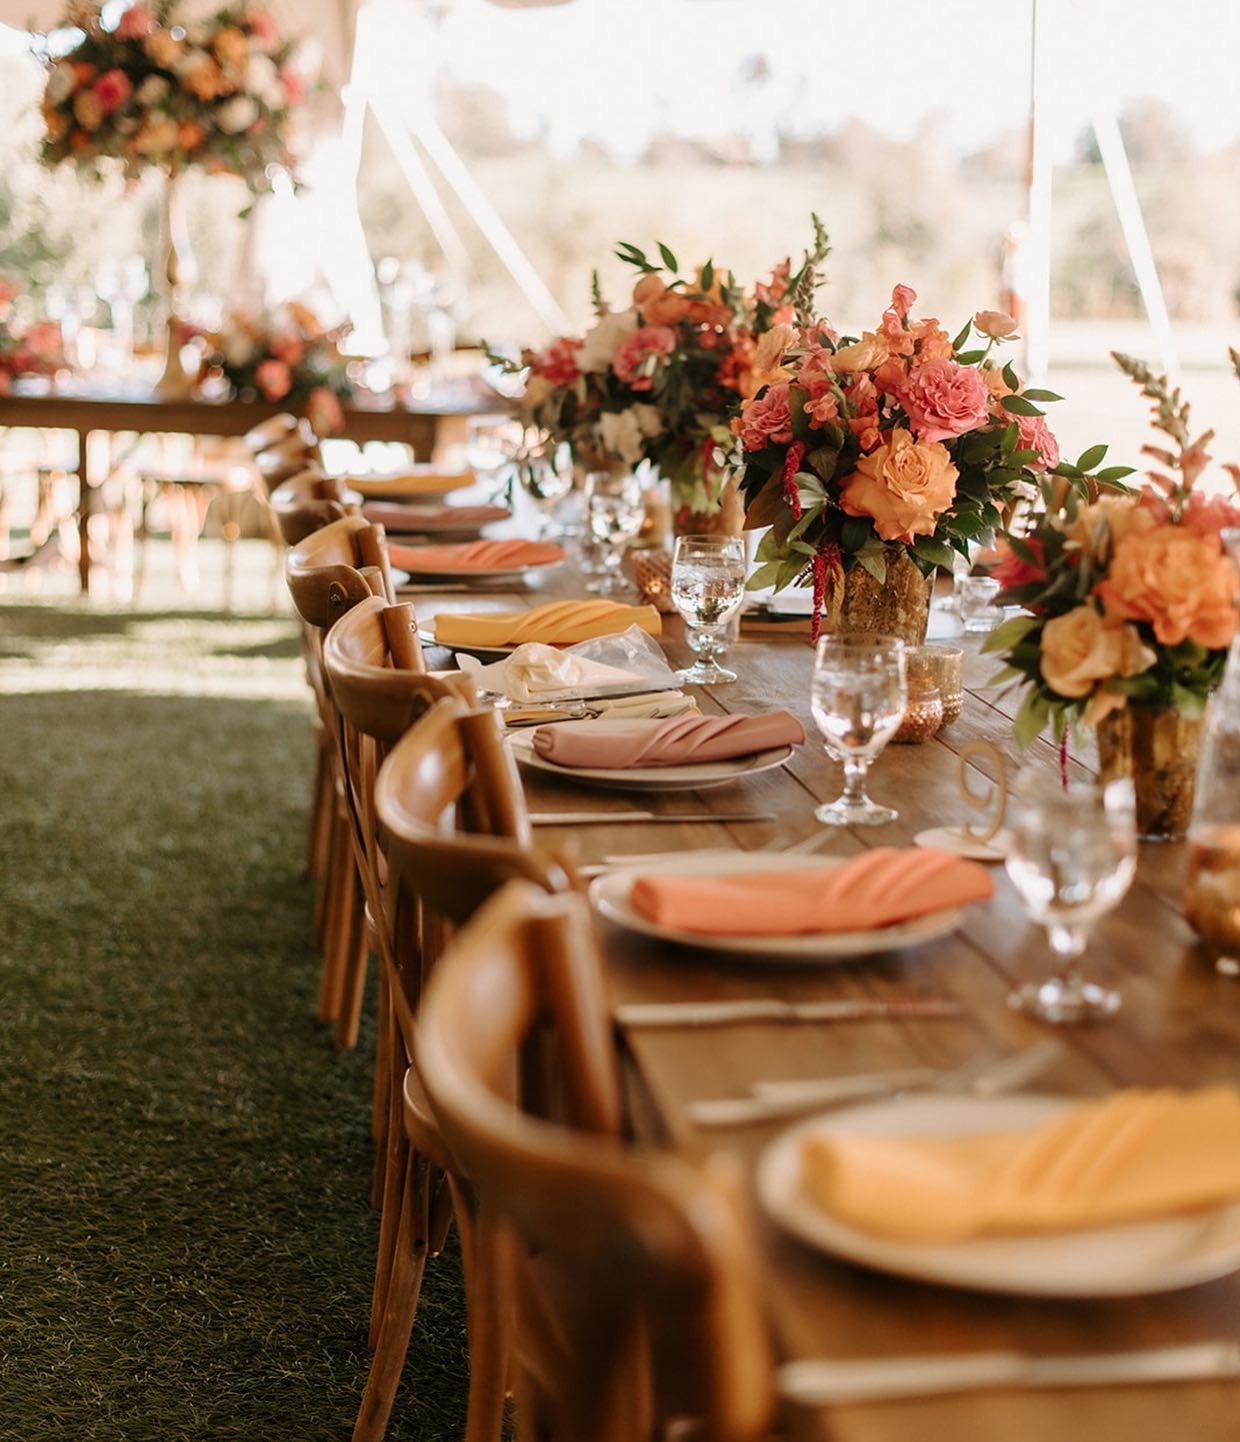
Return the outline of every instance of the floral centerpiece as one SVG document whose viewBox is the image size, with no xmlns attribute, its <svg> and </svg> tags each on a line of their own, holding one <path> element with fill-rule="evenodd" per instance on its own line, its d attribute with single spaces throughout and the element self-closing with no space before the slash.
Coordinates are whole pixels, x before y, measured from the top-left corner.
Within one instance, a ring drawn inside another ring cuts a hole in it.
<svg viewBox="0 0 1240 1442">
<path fill-rule="evenodd" d="M 857 338 L 839 336 L 825 321 L 776 326 L 763 342 L 763 383 L 731 422 L 743 452 L 742 490 L 748 528 L 771 527 L 759 546 L 750 588 L 814 582 L 814 636 L 825 613 L 830 630 L 879 630 L 915 643 L 924 639 L 933 571 L 976 542 L 989 542 L 1014 498 L 1048 472 L 1071 477 L 1078 486 L 1096 458 L 1091 451 L 1077 467 L 1066 466 L 1038 402 L 1060 399 L 1050 391 L 1024 390 L 1012 368 L 990 359 L 995 345 L 1014 337 L 1016 322 L 1000 312 L 981 311 L 952 339 L 934 318 L 913 319 L 914 290 L 898 284 L 877 328 Z"/>
<path fill-rule="evenodd" d="M 51 322 L 39 322 L 23 327 L 16 325 L 12 316 L 13 304 L 21 289 L 13 282 L 0 280 L 0 394 L 8 394 L 14 379 L 20 376 L 52 375 L 65 364 L 62 335 L 58 324 Z"/>
<path fill-rule="evenodd" d="M 1207 697 L 1218 683 L 1236 626 L 1237 572 L 1220 539 L 1223 529 L 1240 524 L 1240 506 L 1222 496 L 1207 497 L 1199 485 L 1213 432 L 1191 439 L 1188 402 L 1142 362 L 1116 353 L 1115 360 L 1153 402 L 1154 424 L 1175 447 L 1147 446 L 1142 450 L 1158 463 L 1145 484 L 1129 493 L 1096 495 L 1084 505 L 1076 492 L 1044 487 L 1045 510 L 1024 538 L 1011 538 L 992 573 L 1004 586 L 1005 599 L 1021 603 L 1029 613 L 1005 623 L 988 638 L 987 648 L 1004 654 L 1003 678 L 1018 679 L 1029 687 L 1015 722 L 1018 742 L 1028 745 L 1048 724 L 1065 747 L 1072 722 L 1096 727 L 1103 774 L 1132 774 L 1137 783 L 1139 824 L 1145 834 L 1181 834 L 1188 821 L 1199 724 Z M 1240 486 L 1240 467 L 1228 467 L 1234 485 Z"/>
<path fill-rule="evenodd" d="M 815 216 L 815 242 L 796 274 L 787 259 L 775 267 L 769 280 L 744 290 L 733 274 L 708 261 L 690 278 L 682 275 L 675 253 L 660 242 L 657 262 L 631 243 L 621 243 L 616 256 L 639 272 L 628 307 L 613 311 L 603 297 L 596 274 L 594 285 L 595 324 L 582 338 L 560 337 L 542 351 L 524 351 L 520 365 L 529 370 L 522 412 L 527 423 L 570 446 L 589 465 L 606 456 L 631 466 L 649 460 L 668 481 L 682 528 L 707 528 L 718 511 L 725 478 L 725 462 L 733 443 L 727 417 L 738 402 L 752 395 L 764 378 L 763 336 L 793 315 L 792 296 L 828 252 L 827 238 Z"/>
<path fill-rule="evenodd" d="M 269 187 L 269 166 L 291 167 L 289 136 L 293 115 L 304 94 L 303 80 L 291 63 L 294 46 L 282 37 L 270 16 L 258 6 L 228 7 L 203 22 L 179 24 L 173 4 L 131 5 L 112 22 L 96 4 L 71 4 L 61 25 L 81 31 L 81 39 L 64 55 L 43 54 L 49 71 L 42 106 L 46 130 L 40 158 L 49 166 L 67 162 L 96 176 L 113 163 L 132 179 L 154 164 L 176 174 L 194 165 L 239 176 L 256 192 Z"/>
<path fill-rule="evenodd" d="M 310 308 L 292 301 L 260 316 L 233 315 L 221 331 L 204 335 L 203 374 L 217 371 L 240 397 L 302 405 L 317 435 L 332 435 L 343 426 L 342 402 L 354 394 L 347 372 L 347 358 L 341 350 L 345 327 L 324 328 Z"/>
</svg>

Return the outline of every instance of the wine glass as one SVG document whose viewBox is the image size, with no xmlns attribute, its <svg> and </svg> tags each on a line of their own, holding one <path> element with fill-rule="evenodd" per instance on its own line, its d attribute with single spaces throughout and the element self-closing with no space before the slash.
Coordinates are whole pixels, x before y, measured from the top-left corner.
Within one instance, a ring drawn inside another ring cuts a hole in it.
<svg viewBox="0 0 1240 1442">
<path fill-rule="evenodd" d="M 1131 886 L 1136 866 L 1135 794 L 1128 778 L 1110 782 L 1072 781 L 1066 787 L 1055 774 L 1027 769 L 1017 779 L 1008 816 L 1013 838 L 1005 866 L 1030 916 L 1046 928 L 1058 965 L 1051 979 L 1022 985 L 1008 996 L 1009 1006 L 1051 1023 L 1073 1023 L 1112 1016 L 1122 1003 L 1119 992 L 1082 980 L 1077 969 L 1093 922 L 1116 906 Z"/>
<path fill-rule="evenodd" d="M 517 479 L 540 512 L 540 536 L 564 533 L 554 525 L 553 513 L 572 489 L 573 481 L 571 453 L 566 445 L 556 446 L 547 433 L 528 432 L 516 464 Z"/>
<path fill-rule="evenodd" d="M 843 636 L 827 635 L 818 642 L 812 685 L 811 708 L 829 754 L 844 765 L 844 790 L 837 800 L 817 808 L 816 819 L 827 825 L 875 825 L 896 819 L 898 812 L 870 801 L 865 789 L 868 767 L 900 728 L 907 700 L 904 644 L 899 639 L 875 634 Z"/>
<path fill-rule="evenodd" d="M 466 455 L 467 463 L 481 481 L 490 483 L 492 499 L 507 498 L 510 504 L 513 466 L 522 444 L 523 430 L 519 424 L 507 416 L 482 415 L 470 417 L 467 424 Z"/>
<path fill-rule="evenodd" d="M 598 580 L 590 583 L 587 589 L 602 595 L 614 595 L 626 589 L 620 577 L 620 568 L 625 547 L 640 531 L 645 513 L 641 480 L 634 472 L 592 471 L 587 475 L 585 491 L 587 528 L 599 549 L 603 570 Z"/>
<path fill-rule="evenodd" d="M 698 684 L 718 684 L 736 681 L 736 673 L 719 666 L 718 659 L 727 649 L 729 623 L 739 610 L 744 598 L 746 571 L 744 542 L 742 537 L 682 536 L 676 539 L 671 578 L 671 596 L 677 610 L 689 628 L 688 643 L 699 657 L 682 675 L 682 681 Z"/>
</svg>

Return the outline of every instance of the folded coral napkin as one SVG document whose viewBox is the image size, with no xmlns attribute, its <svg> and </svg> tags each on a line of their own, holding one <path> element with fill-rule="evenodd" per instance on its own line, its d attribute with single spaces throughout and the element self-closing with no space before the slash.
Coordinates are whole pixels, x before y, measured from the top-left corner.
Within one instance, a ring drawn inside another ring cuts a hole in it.
<svg viewBox="0 0 1240 1442">
<path fill-rule="evenodd" d="M 653 636 L 661 632 L 661 620 L 657 611 L 651 606 L 629 606 L 604 600 L 552 602 L 526 611 L 480 614 L 440 614 L 435 619 L 435 638 L 442 643 L 488 647 L 537 642 L 552 645 L 571 645 L 594 637 L 620 633 L 634 624 Z"/>
<path fill-rule="evenodd" d="M 403 533 L 470 531 L 490 523 L 507 519 L 511 513 L 506 508 L 492 505 L 463 506 L 437 505 L 404 505 L 382 502 L 372 502 L 362 506 L 362 514 L 370 523 L 383 525 L 392 533 Z"/>
<path fill-rule="evenodd" d="M 385 475 L 369 474 L 349 474 L 342 477 L 344 484 L 366 496 L 385 497 L 429 495 L 438 495 L 465 488 L 473 484 L 476 478 L 471 471 L 447 473 L 430 468 L 414 468 L 409 471 Z"/>
<path fill-rule="evenodd" d="M 1222 1084 L 1191 1093 L 1132 1089 L 1074 1106 L 1032 1129 L 936 1138 L 822 1132 L 805 1141 L 802 1156 L 804 1186 L 816 1202 L 831 1215 L 861 1230 L 907 1241 L 948 1243 L 982 1235 L 1017 1235 L 1112 1225 L 1240 1200 L 1240 1091 Z"/>
<path fill-rule="evenodd" d="M 482 540 L 454 544 L 426 546 L 389 545 L 389 555 L 393 564 L 414 573 L 465 572 L 515 569 L 519 567 L 548 565 L 564 560 L 564 550 L 552 543 L 510 539 L 506 540 Z"/>
<path fill-rule="evenodd" d="M 569 722 L 540 728 L 533 734 L 533 745 L 541 757 L 567 767 L 613 769 L 670 766 L 732 759 L 776 747 L 800 744 L 806 737 L 800 722 L 785 711 L 758 716 L 689 716 L 661 721 Z"/>
<path fill-rule="evenodd" d="M 817 865 L 785 871 L 763 871 L 733 874 L 641 876 L 628 893 L 630 902 L 644 917 L 671 929 L 721 935 L 786 935 L 845 932 L 875 929 L 990 897 L 995 887 L 984 866 L 932 848 L 878 848 L 839 866 Z"/>
</svg>

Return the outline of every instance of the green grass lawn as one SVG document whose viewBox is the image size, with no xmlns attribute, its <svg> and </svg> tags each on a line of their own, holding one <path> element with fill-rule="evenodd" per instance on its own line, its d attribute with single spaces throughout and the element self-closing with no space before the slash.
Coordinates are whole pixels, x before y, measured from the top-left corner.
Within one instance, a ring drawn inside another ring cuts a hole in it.
<svg viewBox="0 0 1240 1442">
<path fill-rule="evenodd" d="M 311 945 L 312 888 L 301 872 L 312 738 L 293 625 L 287 619 L 222 617 L 200 612 L 135 613 L 0 601 L 0 1438 L 13 1442 L 178 1442 L 182 1439 L 313 1442 L 348 1438 L 370 1360 L 365 1344 L 377 1219 L 369 1210 L 371 1033 L 353 1054 L 338 1054 L 313 1020 L 319 961 Z M 455 1258 L 429 1267 L 410 1359 L 389 1433 L 392 1442 L 455 1442 L 464 1427 L 465 1319 Z"/>
</svg>

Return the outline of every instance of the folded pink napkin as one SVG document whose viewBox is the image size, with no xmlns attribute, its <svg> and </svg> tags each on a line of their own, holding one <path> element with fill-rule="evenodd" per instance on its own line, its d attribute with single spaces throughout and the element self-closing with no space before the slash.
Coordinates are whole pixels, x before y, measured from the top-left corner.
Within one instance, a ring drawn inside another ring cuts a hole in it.
<svg viewBox="0 0 1240 1442">
<path fill-rule="evenodd" d="M 538 728 L 532 737 L 538 755 L 565 767 L 608 769 L 669 766 L 736 758 L 772 748 L 799 744 L 806 739 L 801 723 L 787 712 L 780 711 L 758 716 L 735 715 L 723 717 L 685 716 L 659 721 L 599 722 L 563 722 Z"/>
<path fill-rule="evenodd" d="M 468 530 L 508 518 L 511 513 L 504 507 L 489 505 L 471 505 L 452 506 L 445 504 L 406 505 L 390 502 L 367 502 L 362 508 L 363 517 L 374 524 L 382 524 L 390 531 L 397 533 Z"/>
<path fill-rule="evenodd" d="M 994 886 L 986 867 L 945 852 L 924 848 L 877 848 L 840 866 L 809 866 L 797 870 L 714 875 L 641 876 L 633 884 L 628 897 L 634 908 L 649 920 L 671 929 L 721 935 L 786 935 L 859 931 L 879 928 L 993 896 Z"/>
<path fill-rule="evenodd" d="M 555 544 L 517 539 L 503 540 L 481 540 L 456 544 L 421 546 L 388 545 L 392 564 L 415 573 L 497 570 L 528 566 L 548 565 L 564 559 L 565 552 Z"/>
</svg>

